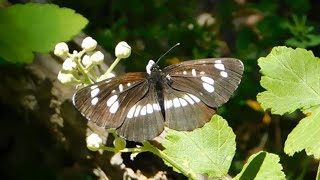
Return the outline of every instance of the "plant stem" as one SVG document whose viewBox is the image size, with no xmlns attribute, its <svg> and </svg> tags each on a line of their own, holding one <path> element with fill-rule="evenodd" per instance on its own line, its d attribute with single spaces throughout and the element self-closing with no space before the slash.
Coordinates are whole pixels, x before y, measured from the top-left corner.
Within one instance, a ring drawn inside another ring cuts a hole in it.
<svg viewBox="0 0 320 180">
<path fill-rule="evenodd" d="M 106 79 L 108 74 L 112 71 L 119 62 L 121 59 L 122 58 L 116 58 L 116 59 L 111 65 L 105 73 L 101 76 L 100 77 L 98 80 L 99 81 Z"/>
<path fill-rule="evenodd" d="M 73 59 L 77 65 L 79 71 L 81 72 L 85 79 L 84 78 L 84 83 L 87 85 L 93 84 L 93 82 L 90 78 L 86 72 L 84 67 L 83 66 L 80 61 L 81 58 L 84 53 L 84 51 L 80 51 L 77 55 L 76 57 L 75 57 L 71 55 L 71 58 L 75 58 Z"/>
<path fill-rule="evenodd" d="M 320 161 L 319 164 L 317 172 L 316 180 L 320 180 Z"/>
<path fill-rule="evenodd" d="M 165 161 L 171 164 L 174 168 L 178 170 L 183 174 L 189 178 L 195 180 L 197 180 L 197 178 L 196 174 L 190 171 L 189 171 L 175 161 L 169 156 L 151 144 L 147 141 L 146 140 L 143 144 L 144 146 L 142 148 L 147 150 L 158 156 Z"/>
</svg>

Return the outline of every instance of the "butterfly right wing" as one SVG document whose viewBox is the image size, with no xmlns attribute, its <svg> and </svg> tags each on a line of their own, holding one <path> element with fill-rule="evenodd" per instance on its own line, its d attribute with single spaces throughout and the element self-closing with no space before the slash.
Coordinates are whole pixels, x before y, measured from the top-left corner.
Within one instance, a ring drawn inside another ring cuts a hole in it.
<svg viewBox="0 0 320 180">
<path fill-rule="evenodd" d="M 147 73 L 128 73 L 121 76 L 110 78 L 87 87 L 83 88 L 76 92 L 73 98 L 73 102 L 76 107 L 81 113 L 84 116 L 89 120 L 101 127 L 110 128 L 116 128 L 119 135 L 131 141 L 141 142 L 145 140 L 150 140 L 159 135 L 164 130 L 164 120 L 156 94 L 154 87 L 148 83 Z"/>
</svg>

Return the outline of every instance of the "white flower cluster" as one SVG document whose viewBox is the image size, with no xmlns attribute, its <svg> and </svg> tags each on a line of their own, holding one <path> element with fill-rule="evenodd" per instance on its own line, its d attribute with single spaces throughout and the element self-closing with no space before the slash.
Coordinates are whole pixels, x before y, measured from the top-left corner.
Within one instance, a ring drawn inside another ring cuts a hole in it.
<svg viewBox="0 0 320 180">
<path fill-rule="evenodd" d="M 82 50 L 80 52 L 74 51 L 71 55 L 69 52 L 69 48 L 67 44 L 63 42 L 59 43 L 55 46 L 54 54 L 64 59 L 65 59 L 62 65 L 62 68 L 58 75 L 58 80 L 64 84 L 73 84 L 77 85 L 82 84 L 88 85 L 93 83 L 93 82 L 101 80 L 105 78 L 110 77 L 111 73 L 110 73 L 114 67 L 119 61 L 121 59 L 128 58 L 131 53 L 131 47 L 127 43 L 123 41 L 118 44 L 115 49 L 115 53 L 117 58 L 104 75 L 98 77 L 92 69 L 93 67 L 103 63 L 104 58 L 104 54 L 101 52 L 96 50 L 97 45 L 97 41 L 90 37 L 86 37 L 82 42 L 81 46 Z"/>
<path fill-rule="evenodd" d="M 79 52 L 75 51 L 71 54 L 69 53 L 69 49 L 67 44 L 63 42 L 59 43 L 55 46 L 54 54 L 58 56 L 63 58 L 67 57 L 63 63 L 62 65 L 62 69 L 59 73 L 58 76 L 58 80 L 63 83 L 66 84 L 79 84 L 83 82 L 83 77 L 78 73 L 86 73 L 90 71 L 94 66 L 102 63 L 104 59 L 104 55 L 99 51 L 95 51 L 95 50 L 97 46 L 97 41 L 90 37 L 86 37 L 82 42 L 81 46 L 83 50 Z"/>
</svg>

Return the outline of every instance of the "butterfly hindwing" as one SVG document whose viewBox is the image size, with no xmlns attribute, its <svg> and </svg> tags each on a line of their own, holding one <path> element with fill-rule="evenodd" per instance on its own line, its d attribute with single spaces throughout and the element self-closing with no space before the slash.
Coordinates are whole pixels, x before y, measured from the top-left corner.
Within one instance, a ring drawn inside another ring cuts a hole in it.
<svg viewBox="0 0 320 180">
<path fill-rule="evenodd" d="M 130 108 L 128 113 L 121 127 L 117 129 L 118 134 L 123 137 L 129 140 L 134 141 L 140 142 L 144 140 L 150 140 L 159 135 L 164 129 L 164 120 L 158 100 L 156 95 L 156 91 L 154 86 L 150 84 L 148 93 L 138 102 Z"/>
<path fill-rule="evenodd" d="M 209 107 L 205 104 L 197 97 L 191 94 L 173 89 L 168 86 L 164 90 L 164 98 L 165 116 L 166 120 L 165 125 L 171 129 L 183 131 L 189 131 L 203 126 L 207 122 L 208 122 L 211 116 L 215 113 L 214 109 Z"/>
</svg>

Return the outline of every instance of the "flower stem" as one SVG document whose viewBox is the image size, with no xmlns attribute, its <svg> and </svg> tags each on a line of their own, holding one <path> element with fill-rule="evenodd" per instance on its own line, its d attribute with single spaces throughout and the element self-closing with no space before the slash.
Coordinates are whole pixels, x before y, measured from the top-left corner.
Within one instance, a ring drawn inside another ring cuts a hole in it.
<svg viewBox="0 0 320 180">
<path fill-rule="evenodd" d="M 101 76 L 100 77 L 98 80 L 99 81 L 106 79 L 108 75 L 115 67 L 119 62 L 121 59 L 122 58 L 116 58 L 116 59 L 111 65 L 105 73 Z"/>
</svg>

